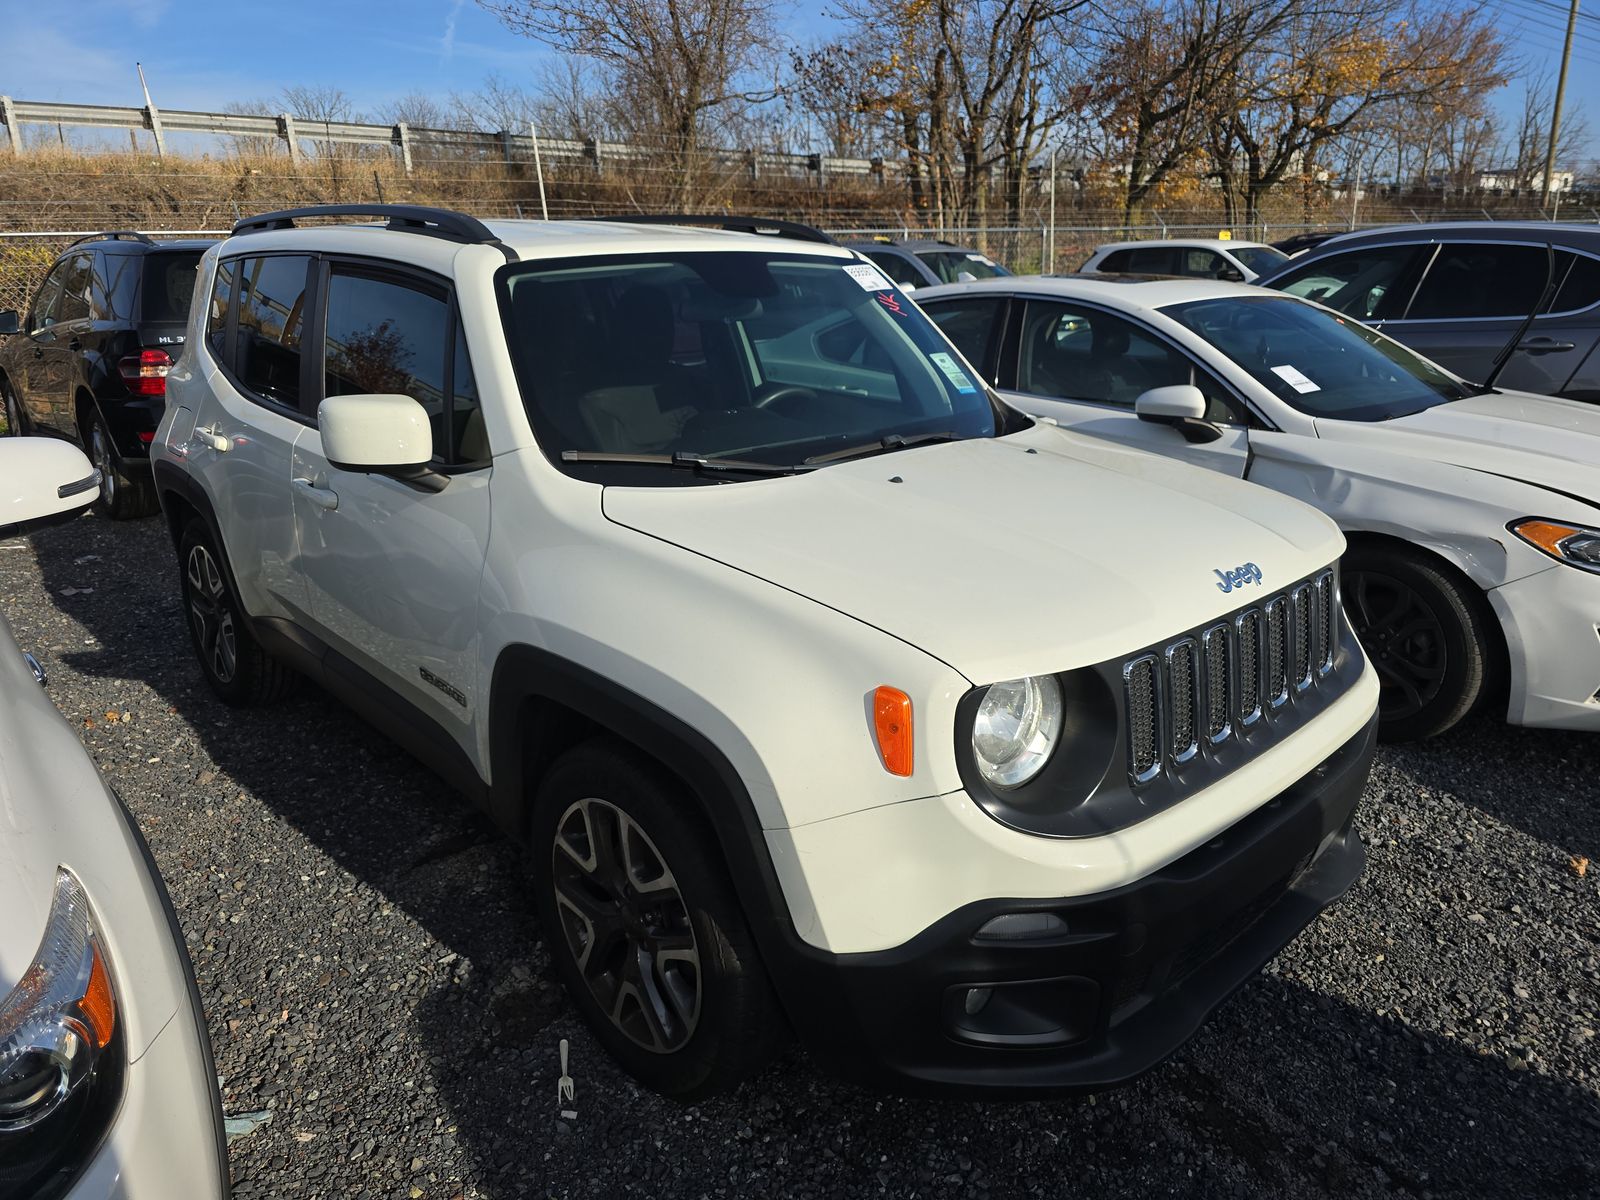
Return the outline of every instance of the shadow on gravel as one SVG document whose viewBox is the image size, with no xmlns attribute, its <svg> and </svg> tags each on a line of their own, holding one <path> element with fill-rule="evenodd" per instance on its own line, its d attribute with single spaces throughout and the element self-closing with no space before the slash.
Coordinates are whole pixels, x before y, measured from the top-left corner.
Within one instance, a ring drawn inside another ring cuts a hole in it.
<svg viewBox="0 0 1600 1200">
<path fill-rule="evenodd" d="M 1594 803 L 1596 777 L 1600 774 L 1600 734 L 1512 727 L 1487 715 L 1479 715 L 1442 737 L 1423 743 L 1387 747 L 1389 762 L 1412 775 L 1420 787 L 1448 792 L 1502 822 L 1540 840 L 1600 862 L 1600 804 Z"/>
<path fill-rule="evenodd" d="M 425 1046 L 419 1084 L 436 1091 L 456 1126 L 438 1133 L 426 1113 L 396 1128 L 374 1102 L 340 1118 L 405 1159 L 429 1137 L 443 1137 L 472 1164 L 471 1179 L 482 1195 L 942 1196 L 1039 1194 L 1312 1196 L 1353 1194 L 1559 1196 L 1600 1193 L 1593 1147 L 1600 1142 L 1600 1110 L 1593 1095 L 1553 1077 L 1480 1056 L 1458 1043 L 1271 975 L 1251 982 L 1175 1060 L 1127 1089 L 1084 1100 L 1008 1105 L 883 1097 L 823 1078 L 796 1052 L 737 1094 L 689 1110 L 642 1091 L 617 1071 L 575 1020 L 539 946 L 527 874 L 519 855 L 443 784 L 337 704 L 310 687 L 276 709 L 237 713 L 215 701 L 194 666 L 177 596 L 174 557 L 159 522 L 79 522 L 34 540 L 52 599 L 85 581 L 84 555 L 100 555 L 93 592 L 65 602 L 99 643 L 62 651 L 59 660 L 89 675 L 143 680 L 182 717 L 233 789 L 247 792 L 426 930 L 442 950 L 418 961 L 411 1003 L 388 1018 Z M 1448 790 L 1536 837 L 1598 857 L 1600 809 L 1570 791 L 1594 775 L 1596 748 L 1578 736 L 1504 731 L 1482 721 L 1439 743 L 1395 750 L 1390 761 L 1423 787 Z M 572 1038 L 577 1119 L 559 1117 L 557 1038 Z M 387 1181 L 405 1195 L 404 1169 Z"/>
</svg>

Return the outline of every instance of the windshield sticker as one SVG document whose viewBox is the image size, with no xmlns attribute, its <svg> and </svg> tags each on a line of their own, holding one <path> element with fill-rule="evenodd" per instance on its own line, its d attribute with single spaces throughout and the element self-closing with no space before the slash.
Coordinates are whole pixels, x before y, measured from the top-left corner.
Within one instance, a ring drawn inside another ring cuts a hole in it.
<svg viewBox="0 0 1600 1200">
<path fill-rule="evenodd" d="M 979 262 L 988 265 L 993 265 L 992 261 L 985 255 L 978 253 L 967 253 L 965 257 L 969 260 Z"/>
<path fill-rule="evenodd" d="M 881 291 L 876 294 L 877 301 L 889 311 L 898 316 L 906 316 L 906 311 L 892 291 Z"/>
<path fill-rule="evenodd" d="M 968 395 L 977 391 L 976 387 L 951 356 L 943 351 L 930 354 L 931 360 L 938 366 L 958 392 Z"/>
<path fill-rule="evenodd" d="M 865 263 L 855 263 L 844 266 L 845 271 L 866 291 L 874 292 L 893 287 L 892 283 L 874 267 Z"/>
<path fill-rule="evenodd" d="M 1272 366 L 1271 370 L 1299 393 L 1306 394 L 1320 391 L 1320 387 L 1295 367 L 1291 365 Z"/>
</svg>

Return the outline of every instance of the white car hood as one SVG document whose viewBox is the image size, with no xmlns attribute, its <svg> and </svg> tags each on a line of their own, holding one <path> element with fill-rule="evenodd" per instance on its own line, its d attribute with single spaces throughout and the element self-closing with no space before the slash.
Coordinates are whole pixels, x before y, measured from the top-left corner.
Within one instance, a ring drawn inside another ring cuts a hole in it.
<svg viewBox="0 0 1600 1200">
<path fill-rule="evenodd" d="M 1375 447 L 1387 452 L 1475 470 L 1559 491 L 1593 504 L 1600 504 L 1600 405 L 1516 392 L 1505 392 L 1451 402 L 1414 415 L 1384 422 L 1316 421 L 1318 438 Z"/>
<path fill-rule="evenodd" d="M 872 625 L 934 656 L 978 683 L 1108 661 L 1234 610 L 1330 563 L 1344 548 L 1336 525 L 1307 505 L 1214 472 L 1040 425 L 1014 436 L 934 445 L 829 466 L 808 474 L 718 486 L 604 489 L 603 510 L 610 520 L 737 568 Z M 1221 591 L 1218 575 L 1251 562 L 1261 569 L 1262 581 Z"/>
</svg>

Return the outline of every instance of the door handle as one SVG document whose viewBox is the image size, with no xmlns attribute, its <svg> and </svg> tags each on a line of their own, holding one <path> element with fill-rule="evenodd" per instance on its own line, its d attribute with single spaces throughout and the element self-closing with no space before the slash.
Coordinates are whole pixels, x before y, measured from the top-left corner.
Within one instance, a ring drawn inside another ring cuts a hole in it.
<svg viewBox="0 0 1600 1200">
<path fill-rule="evenodd" d="M 333 490 L 316 486 L 311 480 L 304 478 L 293 478 L 292 483 L 297 492 L 304 496 L 312 503 L 325 510 L 332 511 L 338 508 L 338 494 Z"/>
<path fill-rule="evenodd" d="M 204 448 L 208 448 L 218 453 L 226 453 L 231 447 L 231 441 L 220 433 L 215 426 L 205 428 L 198 428 L 194 430 L 192 440 Z"/>
<path fill-rule="evenodd" d="M 1572 351 L 1575 347 L 1573 342 L 1559 341 L 1547 336 L 1539 336 L 1523 340 L 1518 347 L 1532 354 L 1540 354 L 1553 352 Z"/>
</svg>

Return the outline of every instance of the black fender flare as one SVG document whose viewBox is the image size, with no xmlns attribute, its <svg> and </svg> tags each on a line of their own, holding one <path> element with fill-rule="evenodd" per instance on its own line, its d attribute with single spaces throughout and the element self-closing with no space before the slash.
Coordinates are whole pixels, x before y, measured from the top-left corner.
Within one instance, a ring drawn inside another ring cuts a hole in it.
<svg viewBox="0 0 1600 1200">
<path fill-rule="evenodd" d="M 749 790 L 731 762 L 713 742 L 673 714 L 605 676 L 541 648 L 513 643 L 497 655 L 489 691 L 488 729 L 490 742 L 491 806 L 496 823 L 526 839 L 532 781 L 527 778 L 528 748 L 523 742 L 522 717 L 529 702 L 548 701 L 572 711 L 654 759 L 679 779 L 698 805 L 717 840 L 738 898 L 771 970 L 777 969 L 782 947 L 799 947 L 798 936 Z"/>
</svg>

